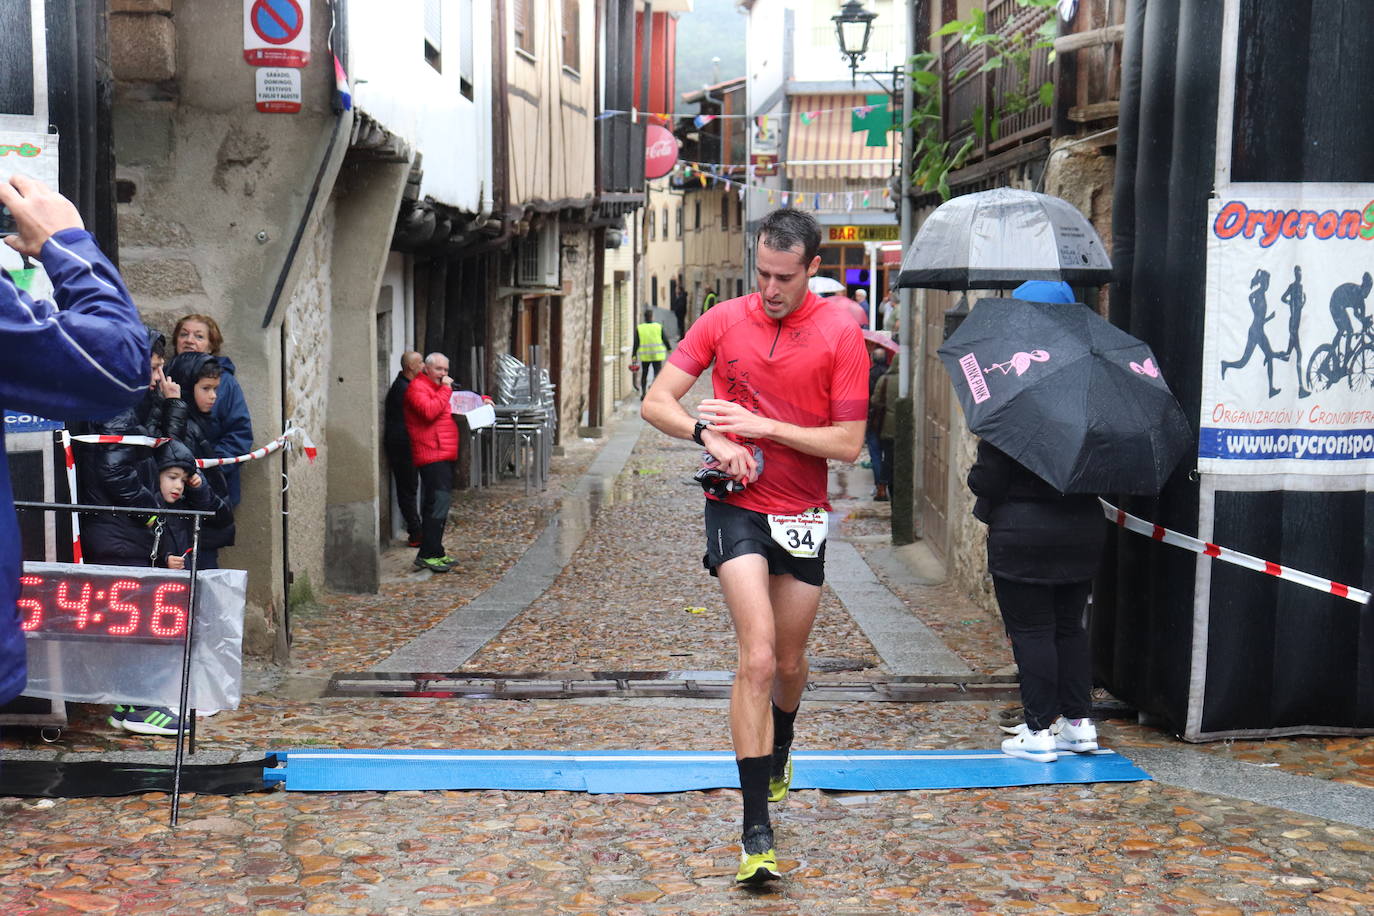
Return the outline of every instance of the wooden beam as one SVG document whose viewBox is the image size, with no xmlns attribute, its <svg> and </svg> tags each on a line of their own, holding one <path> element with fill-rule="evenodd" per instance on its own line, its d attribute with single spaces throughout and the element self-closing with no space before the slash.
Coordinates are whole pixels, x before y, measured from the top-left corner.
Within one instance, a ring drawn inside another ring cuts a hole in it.
<svg viewBox="0 0 1374 916">
<path fill-rule="evenodd" d="M 1070 34 L 1054 39 L 1053 50 L 1060 54 L 1087 48 L 1110 44 L 1120 44 L 1124 38 L 1125 25 L 1116 25 L 1107 27 Z"/>
<path fill-rule="evenodd" d="M 1104 102 L 1095 103 L 1071 108 L 1068 113 L 1069 119 L 1079 123 L 1115 118 L 1119 116 L 1120 103 L 1118 99 Z"/>
</svg>

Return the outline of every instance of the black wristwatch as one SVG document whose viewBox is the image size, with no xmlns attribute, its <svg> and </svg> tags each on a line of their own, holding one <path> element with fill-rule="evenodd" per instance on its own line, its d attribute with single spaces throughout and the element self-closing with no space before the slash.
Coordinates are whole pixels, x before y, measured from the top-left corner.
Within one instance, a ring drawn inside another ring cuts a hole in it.
<svg viewBox="0 0 1374 916">
<path fill-rule="evenodd" d="M 696 423 L 692 433 L 692 439 L 699 445 L 704 446 L 704 442 L 702 436 L 703 431 L 709 428 L 709 423 L 699 420 Z"/>
</svg>

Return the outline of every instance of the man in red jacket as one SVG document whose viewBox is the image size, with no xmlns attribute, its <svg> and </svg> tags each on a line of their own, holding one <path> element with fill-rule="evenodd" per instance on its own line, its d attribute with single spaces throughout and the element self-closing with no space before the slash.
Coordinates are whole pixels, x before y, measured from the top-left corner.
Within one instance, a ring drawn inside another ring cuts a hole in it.
<svg viewBox="0 0 1374 916">
<path fill-rule="evenodd" d="M 435 572 L 448 572 L 456 561 L 443 550 L 442 538 L 450 507 L 453 482 L 453 463 L 458 458 L 459 434 L 451 413 L 452 380 L 449 375 L 449 360 L 444 354 L 435 352 L 425 358 L 422 371 L 407 388 L 404 405 L 404 418 L 411 445 L 413 461 L 420 477 L 422 531 L 421 542 L 414 565 Z"/>
</svg>

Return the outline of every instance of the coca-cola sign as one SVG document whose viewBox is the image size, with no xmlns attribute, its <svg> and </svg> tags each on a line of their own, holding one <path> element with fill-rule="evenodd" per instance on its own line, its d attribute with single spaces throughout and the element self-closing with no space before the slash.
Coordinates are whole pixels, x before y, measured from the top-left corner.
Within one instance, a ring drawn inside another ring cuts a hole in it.
<svg viewBox="0 0 1374 916">
<path fill-rule="evenodd" d="M 666 128 L 657 124 L 649 124 L 646 129 L 646 151 L 645 177 L 650 180 L 659 178 L 668 174 L 677 162 L 678 146 L 675 136 Z"/>
</svg>

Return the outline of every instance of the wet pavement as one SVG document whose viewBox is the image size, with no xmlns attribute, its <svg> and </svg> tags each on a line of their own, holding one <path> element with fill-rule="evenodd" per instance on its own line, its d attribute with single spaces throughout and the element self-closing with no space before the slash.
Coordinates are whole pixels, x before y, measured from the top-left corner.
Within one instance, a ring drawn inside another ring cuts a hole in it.
<svg viewBox="0 0 1374 916">
<path fill-rule="evenodd" d="M 732 789 L 647 796 L 533 792 L 258 793 L 233 797 L 187 796 L 178 828 L 168 828 L 166 795 L 92 799 L 1 799 L 0 913 L 609 913 L 613 914 L 1128 913 L 1359 913 L 1374 909 L 1374 739 L 1313 738 L 1189 745 L 1125 719 L 1102 722 L 1103 741 L 1156 775 L 1152 782 L 974 790 L 873 793 L 794 792 L 773 813 L 784 880 L 764 893 L 734 887 L 739 797 Z M 242 707 L 201 721 L 199 762 L 252 758 L 272 748 L 728 749 L 724 701 L 693 699 L 564 699 L 517 701 L 326 698 L 327 678 L 337 672 L 404 671 L 728 670 L 734 667 L 734 637 L 716 583 L 700 566 L 700 494 L 684 483 L 696 462 L 693 448 L 657 434 L 624 410 L 603 440 L 568 442 L 546 492 L 527 496 L 520 480 L 457 495 L 446 543 L 460 567 L 445 577 L 413 571 L 404 548 L 388 552 L 384 591 L 372 596 L 329 595 L 296 616 L 292 661 L 286 669 L 250 664 Z M 868 499 L 869 472 L 850 466 L 833 474 L 839 543 L 810 649 L 817 677 L 876 678 L 964 666 L 977 675 L 1008 671 L 1012 658 L 997 617 L 944 584 L 923 584 L 886 547 L 887 507 Z M 799 748 L 993 748 L 1007 702 L 969 700 L 934 704 L 807 702 L 797 723 Z M 170 741 L 114 732 L 96 707 L 72 706 L 69 726 L 53 746 L 24 731 L 5 732 L 5 756 L 79 760 L 169 756 Z"/>
</svg>

